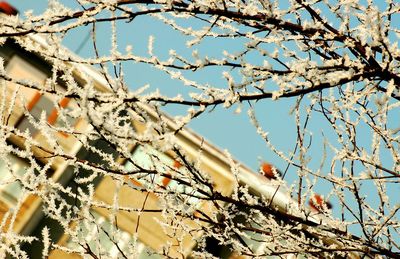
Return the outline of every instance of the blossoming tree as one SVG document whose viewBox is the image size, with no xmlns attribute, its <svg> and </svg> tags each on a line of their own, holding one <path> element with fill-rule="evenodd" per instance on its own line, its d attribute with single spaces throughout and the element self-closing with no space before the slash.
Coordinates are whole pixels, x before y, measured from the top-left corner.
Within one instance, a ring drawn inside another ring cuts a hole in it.
<svg viewBox="0 0 400 259">
<path fill-rule="evenodd" d="M 267 256 L 292 257 L 400 257 L 398 188 L 400 166 L 399 149 L 400 51 L 397 45 L 400 29 L 398 18 L 400 6 L 396 1 L 326 0 L 216 0 L 212 1 L 160 0 L 77 0 L 68 2 L 69 8 L 57 1 L 49 1 L 49 7 L 42 15 L 1 16 L 0 40 L 3 47 L 10 42 L 38 56 L 48 64 L 48 73 L 43 81 L 14 76 L 6 58 L 2 59 L 0 70 L 2 92 L 1 159 L 12 176 L 1 184 L 7 186 L 13 181 L 20 183 L 21 192 L 15 209 L 7 211 L 1 223 L 1 252 L 16 257 L 28 257 L 29 243 L 40 242 L 42 257 L 51 256 L 53 250 L 95 258 L 111 257 L 134 258 L 138 255 L 141 241 L 151 246 L 140 233 L 140 225 L 151 217 L 169 239 L 158 247 L 154 246 L 152 253 L 172 257 L 221 257 L 236 256 L 263 257 Z M 245 174 L 246 169 L 233 159 L 228 152 L 218 154 L 229 169 L 228 184 L 221 184 L 202 159 L 208 151 L 206 142 L 197 141 L 195 154 L 181 141 L 189 123 L 219 107 L 245 112 L 260 138 L 287 166 L 282 172 L 264 162 L 258 174 Z M 256 104 L 291 99 L 290 113 L 296 129 L 292 151 L 281 150 L 275 145 L 284 139 L 272 139 L 259 121 Z M 63 245 L 51 235 L 52 227 L 45 226 L 36 234 L 18 232 L 12 229 L 23 202 L 30 194 L 40 198 L 44 218 L 53 220 L 69 242 Z M 132 34 L 133 46 L 121 46 L 119 39 L 142 20 L 151 21 L 179 34 L 183 42 L 167 52 L 157 50 L 157 42 L 169 45 L 162 37 L 150 36 L 146 47 L 136 49 L 135 41 L 143 34 Z M 156 75 L 170 77 L 177 92 L 164 94 L 161 85 L 137 87 L 126 79 L 130 72 L 123 69 L 130 64 L 144 65 Z M 90 28 L 88 41 L 92 51 L 80 57 L 62 48 L 62 40 L 85 28 Z M 58 181 L 48 172 L 70 169 L 69 184 Z M 16 174 L 10 155 L 27 161 L 23 175 Z M 33 112 L 46 95 L 53 110 Z M 168 117 L 161 111 L 172 106 L 180 107 L 181 115 Z M 95 191 L 102 186 L 110 192 L 102 200 Z M 132 225 L 120 223 L 124 218 L 121 213 L 133 215 Z M 12 122 L 18 106 L 25 121 Z M 117 249 L 110 249 L 100 242 L 101 235 Z M 87 66 L 95 66 L 99 72 L 94 78 Z M 80 154 L 67 143 L 78 143 Z M 107 227 L 98 215 L 106 217 Z M 123 246 L 124 233 L 130 233 Z M 316 190 L 326 190 L 322 197 Z M 133 195 L 125 202 L 122 196 Z M 103 37 L 106 26 L 109 37 Z M 107 39 L 109 47 L 100 44 Z M 62 170 L 54 164 L 65 164 Z M 253 176 L 257 181 L 246 181 Z"/>
</svg>

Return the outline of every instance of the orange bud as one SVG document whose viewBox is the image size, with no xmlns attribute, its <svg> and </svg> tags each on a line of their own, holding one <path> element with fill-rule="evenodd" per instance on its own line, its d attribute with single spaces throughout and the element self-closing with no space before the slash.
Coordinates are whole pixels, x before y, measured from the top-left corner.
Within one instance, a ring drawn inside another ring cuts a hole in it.
<svg viewBox="0 0 400 259">
<path fill-rule="evenodd" d="M 272 165 L 268 163 L 264 162 L 261 165 L 261 171 L 264 176 L 269 179 L 277 179 L 276 175 L 281 175 L 280 171 L 277 169 Z M 275 169 L 275 174 L 274 172 Z"/>
<path fill-rule="evenodd" d="M 173 167 L 177 169 L 180 169 L 178 168 L 182 167 L 182 165 L 179 161 L 175 160 L 174 159 Z"/>
<path fill-rule="evenodd" d="M 6 2 L 5 1 L 1 1 L 3 2 L 0 2 L 0 12 L 3 13 L 7 14 L 8 15 L 16 15 L 18 14 L 18 10 Z"/>
<path fill-rule="evenodd" d="M 321 212 L 325 209 L 324 208 L 330 209 L 332 208 L 332 204 L 329 202 L 324 200 L 319 194 L 315 194 L 309 201 L 309 206 L 315 211 Z"/>
<path fill-rule="evenodd" d="M 172 175 L 172 172 L 167 172 L 165 176 L 162 179 L 162 184 L 164 187 L 168 185 L 170 183 Z M 176 160 L 173 161 L 173 166 L 175 169 L 179 169 L 182 166 L 180 162 Z"/>
<path fill-rule="evenodd" d="M 168 185 L 171 180 L 172 175 L 170 173 L 166 173 L 166 177 L 165 175 L 162 180 L 162 184 L 164 187 Z"/>
</svg>

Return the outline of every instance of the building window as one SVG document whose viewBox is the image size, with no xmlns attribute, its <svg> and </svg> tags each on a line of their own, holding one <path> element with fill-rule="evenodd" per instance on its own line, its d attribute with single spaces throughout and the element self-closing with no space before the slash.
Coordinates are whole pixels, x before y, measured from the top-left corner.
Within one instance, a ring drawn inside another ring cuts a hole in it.
<svg viewBox="0 0 400 259">
<path fill-rule="evenodd" d="M 46 118 L 50 112 L 51 108 L 53 105 L 50 99 L 46 97 L 42 97 L 40 93 L 36 92 L 34 96 L 28 104 L 26 108 L 27 108 L 27 110 L 33 118 L 35 120 L 39 120 L 41 116 L 42 112 L 46 112 Z M 38 133 L 38 129 L 33 125 L 28 117 L 25 116 L 21 118 L 21 119 L 17 126 L 20 131 L 24 132 L 28 129 L 31 135 L 34 136 Z"/>
<path fill-rule="evenodd" d="M 40 94 L 37 90 L 15 84 L 10 82 L 6 82 L 6 89 L 5 96 L 0 97 L 5 99 L 7 106 L 11 109 L 4 111 L 8 113 L 8 119 L 7 121 L 8 125 L 16 125 L 21 119 L 24 115 L 25 110 L 31 111 L 40 99 Z M 34 83 L 38 85 L 43 85 L 47 77 L 45 73 L 34 66 L 17 55 L 15 55 L 10 58 L 6 68 L 8 76 L 14 79 L 24 80 L 26 82 L 30 82 Z M 4 92 L 0 92 L 1 96 Z"/>
<path fill-rule="evenodd" d="M 38 129 L 31 123 L 32 121 L 26 116 L 24 116 L 25 110 L 37 121 L 41 118 L 43 111 L 49 125 L 61 128 L 67 125 L 73 126 L 77 123 L 77 119 L 69 115 L 73 105 L 69 98 L 62 98 L 57 102 L 54 97 L 49 94 L 45 94 L 41 93 L 37 90 L 22 86 L 18 86 L 11 83 L 7 83 L 7 95 L 6 97 L 9 104 L 13 103 L 12 96 L 16 96 L 15 104 L 11 116 L 19 116 L 12 119 L 12 125 L 17 124 L 17 127 L 22 131 L 28 129 L 33 136 L 37 135 Z M 44 85 L 47 75 L 42 71 L 34 67 L 28 62 L 16 55 L 14 55 L 7 65 L 7 74 L 13 78 L 31 82 L 40 85 Z M 59 86 L 55 86 L 59 91 L 63 89 Z M 60 116 L 60 111 L 62 111 L 62 116 Z M 17 94 L 12 94 L 17 91 Z M 66 134 L 61 132 L 64 136 Z"/>
<path fill-rule="evenodd" d="M 22 193 L 23 189 L 21 182 L 21 179 L 29 167 L 27 162 L 15 156 L 11 155 L 7 155 L 3 160 L 0 160 L 0 200 L 6 204 L 7 204 L 7 207 L 14 207 L 17 203 Z"/>
<path fill-rule="evenodd" d="M 187 182 L 191 178 L 189 173 L 186 168 L 181 165 L 178 161 L 163 153 L 156 150 L 150 146 L 143 146 L 139 145 L 134 150 L 131 158 L 134 163 L 128 161 L 125 165 L 126 172 L 130 172 L 138 170 L 135 164 L 147 170 L 155 170 L 154 174 L 146 172 L 136 174 L 136 180 L 145 186 L 151 187 L 154 186 L 158 186 L 166 189 L 181 195 L 181 197 L 185 200 L 187 204 L 196 204 L 200 206 L 200 199 L 196 198 L 203 196 L 191 187 L 180 183 L 173 179 L 185 179 Z"/>
<path fill-rule="evenodd" d="M 38 91 L 34 98 L 28 103 L 27 108 L 28 111 L 34 120 L 38 121 L 44 112 L 47 120 L 48 125 L 53 126 L 59 129 L 67 127 L 73 126 L 77 123 L 77 119 L 73 118 L 69 114 L 71 107 L 67 106 L 70 100 L 68 98 L 64 98 L 58 103 L 58 107 L 55 106 L 53 101 L 47 96 L 42 96 Z M 17 127 L 22 131 L 28 129 L 32 136 L 36 136 L 38 130 L 31 122 L 29 118 L 25 116 L 20 121 Z M 57 133 L 64 137 L 68 137 L 68 134 L 61 130 Z M 63 112 L 63 117 L 59 119 L 59 114 L 62 108 Z"/>
<path fill-rule="evenodd" d="M 107 219 L 94 211 L 91 211 L 92 219 L 80 221 L 80 223 L 77 227 L 79 230 L 79 235 L 90 248 L 93 253 L 99 256 L 104 256 L 108 258 L 121 258 L 121 251 L 129 251 L 129 246 L 138 252 L 135 258 L 142 259 L 158 259 L 162 258 L 151 249 L 139 241 L 135 241 L 129 233 L 121 230 L 115 231 L 115 226 L 111 225 Z M 78 242 L 74 242 L 71 238 L 67 240 L 66 247 L 73 249 L 81 250 L 82 248 Z M 125 254 L 125 256 L 129 257 L 132 255 Z"/>
<path fill-rule="evenodd" d="M 79 117 L 79 108 L 75 101 L 62 95 L 54 95 L 49 93 L 41 92 L 35 89 L 9 82 L 5 82 L 6 86 L 5 96 L 2 96 L 3 91 L 0 91 L 0 98 L 5 98 L 6 102 L 6 107 L 11 107 L 6 112 L 7 124 L 16 127 L 22 132 L 29 131 L 30 135 L 41 143 L 42 146 L 48 150 L 52 150 L 52 142 L 55 138 L 58 144 L 63 148 L 66 153 L 73 155 L 79 150 L 80 144 L 70 133 L 72 128 L 77 132 L 84 132 L 90 127 L 88 123 Z M 48 68 L 35 66 L 18 55 L 13 55 L 9 60 L 6 67 L 7 75 L 14 79 L 35 84 L 38 86 L 45 85 L 48 75 Z M 63 87 L 59 85 L 54 86 L 58 93 L 62 93 L 65 91 Z M 43 127 L 38 125 L 41 119 L 44 120 L 45 128 L 49 130 L 45 133 Z M 18 145 L 22 145 L 24 139 L 16 141 Z"/>
</svg>

